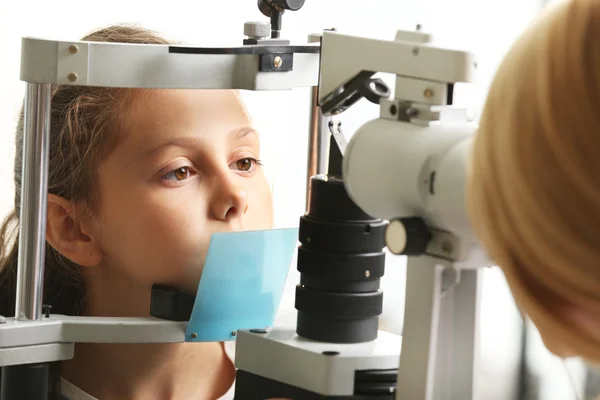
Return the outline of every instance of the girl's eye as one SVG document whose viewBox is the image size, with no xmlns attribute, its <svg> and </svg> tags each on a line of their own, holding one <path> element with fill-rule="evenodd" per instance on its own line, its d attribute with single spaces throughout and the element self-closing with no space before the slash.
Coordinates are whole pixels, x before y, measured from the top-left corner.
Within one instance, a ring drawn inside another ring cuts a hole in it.
<svg viewBox="0 0 600 400">
<path fill-rule="evenodd" d="M 257 165 L 261 165 L 260 161 L 257 160 L 253 158 L 243 158 L 233 163 L 233 167 L 238 170 L 245 172 L 249 172 L 253 170 L 256 166 Z"/>
<path fill-rule="evenodd" d="M 190 167 L 181 167 L 174 170 L 163 176 L 163 179 L 167 180 L 178 181 L 183 181 L 189 178 L 191 174 Z"/>
</svg>

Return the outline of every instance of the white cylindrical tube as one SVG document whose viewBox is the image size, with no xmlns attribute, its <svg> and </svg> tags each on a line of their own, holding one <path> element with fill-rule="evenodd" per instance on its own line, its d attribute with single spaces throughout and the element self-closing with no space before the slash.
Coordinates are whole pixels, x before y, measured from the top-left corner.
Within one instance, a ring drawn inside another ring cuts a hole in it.
<svg viewBox="0 0 600 400">
<path fill-rule="evenodd" d="M 377 118 L 365 124 L 357 131 L 350 141 L 344 155 L 343 173 L 347 191 L 354 202 L 366 212 L 375 217 L 388 220 L 407 217 L 421 217 L 432 227 L 471 236 L 466 214 L 465 195 L 468 156 L 472 137 L 475 131 L 475 126 L 464 124 L 439 124 L 428 126 L 422 126 L 410 123 Z"/>
<path fill-rule="evenodd" d="M 465 137 L 456 142 L 451 148 L 437 157 L 435 181 L 433 185 L 435 192 L 429 196 L 428 213 L 428 218 L 438 227 L 450 230 L 461 237 L 473 237 L 473 233 L 468 220 L 466 201 L 466 189 L 468 177 L 468 164 L 473 141 L 473 137 Z"/>
</svg>

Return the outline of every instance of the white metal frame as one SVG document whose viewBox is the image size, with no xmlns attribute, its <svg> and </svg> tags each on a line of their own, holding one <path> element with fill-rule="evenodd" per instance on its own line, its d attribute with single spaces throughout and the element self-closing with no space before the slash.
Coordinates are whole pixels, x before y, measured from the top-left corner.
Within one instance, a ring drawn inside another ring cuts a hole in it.
<svg viewBox="0 0 600 400">
<path fill-rule="evenodd" d="M 23 181 L 20 216 L 19 266 L 18 270 L 16 320 L 39 320 L 41 315 L 45 240 L 51 91 L 51 84 L 80 85 L 131 88 L 238 89 L 261 90 L 272 90 L 316 86 L 319 67 L 319 53 L 296 53 L 292 72 L 259 72 L 258 54 L 207 54 L 186 54 L 169 51 L 176 46 L 164 45 L 132 44 L 74 41 L 70 42 L 28 38 L 22 38 L 21 79 L 28 83 L 25 99 L 25 122 L 23 164 Z M 249 46 L 260 50 L 263 46 Z M 286 52 L 284 45 L 281 51 Z"/>
<path fill-rule="evenodd" d="M 172 322 L 153 318 L 93 318 L 52 315 L 49 319 L 42 316 L 42 295 L 44 271 L 51 93 L 52 85 L 82 85 L 126 88 L 280 90 L 318 85 L 319 51 L 294 53 L 294 65 L 291 71 L 260 72 L 259 67 L 259 53 L 265 53 L 264 46 L 246 46 L 242 54 L 221 54 L 213 49 L 205 49 L 205 54 L 187 54 L 170 50 L 178 46 L 74 41 L 57 41 L 25 37 L 22 41 L 21 80 L 27 82 L 24 113 L 25 124 L 23 157 L 19 252 L 15 317 L 0 319 L 0 366 L 65 359 L 73 356 L 73 342 L 137 343 L 184 342 L 187 323 Z M 287 47 L 273 44 L 270 51 L 285 53 L 289 51 Z"/>
<path fill-rule="evenodd" d="M 74 42 L 46 40 L 34 38 L 22 38 L 22 55 L 21 80 L 29 83 L 75 85 L 129 88 L 202 89 L 282 90 L 292 88 L 318 85 L 319 53 L 294 53 L 294 68 L 287 72 L 260 72 L 258 68 L 259 54 L 189 54 L 169 51 L 180 46 L 73 41 Z M 304 46 L 319 47 L 318 43 Z"/>
<path fill-rule="evenodd" d="M 428 43 L 430 36 L 424 33 L 399 31 L 395 40 L 383 40 L 353 36 L 328 31 L 323 33 L 320 78 L 319 84 L 321 100 L 354 77 L 362 71 L 367 71 L 388 73 L 413 80 L 444 84 L 459 82 L 473 82 L 477 65 L 472 53 L 434 46 Z M 409 101 L 424 101 L 420 90 L 417 98 L 403 97 Z M 430 99 L 426 101 L 433 104 L 445 104 L 440 102 L 434 103 Z M 402 78 L 402 87 L 406 86 L 406 81 Z"/>
</svg>

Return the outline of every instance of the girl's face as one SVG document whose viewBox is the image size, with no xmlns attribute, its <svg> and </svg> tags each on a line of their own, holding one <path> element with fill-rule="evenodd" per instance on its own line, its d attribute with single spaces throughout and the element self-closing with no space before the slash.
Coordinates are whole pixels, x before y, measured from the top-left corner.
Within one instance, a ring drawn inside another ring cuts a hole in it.
<svg viewBox="0 0 600 400">
<path fill-rule="evenodd" d="M 192 292 L 196 292 L 212 232 L 266 229 L 272 228 L 273 218 L 271 191 L 260 164 L 260 147 L 258 134 L 251 126 L 251 121 L 236 92 L 223 90 L 167 90 L 151 93 L 139 100 L 128 115 L 122 141 L 101 165 L 98 171 L 100 204 L 94 230 L 104 254 L 102 267 L 135 286 L 148 288 L 157 283 L 174 286 Z"/>
</svg>

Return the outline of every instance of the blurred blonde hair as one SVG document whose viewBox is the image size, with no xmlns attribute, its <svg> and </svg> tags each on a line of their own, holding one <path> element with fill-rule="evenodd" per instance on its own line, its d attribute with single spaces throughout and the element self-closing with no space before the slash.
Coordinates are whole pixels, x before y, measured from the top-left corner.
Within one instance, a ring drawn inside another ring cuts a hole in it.
<svg viewBox="0 0 600 400">
<path fill-rule="evenodd" d="M 493 259 L 503 270 L 515 298 L 522 309 L 538 327 L 548 347 L 566 345 L 578 355 L 594 362 L 600 362 L 600 340 L 571 324 L 567 317 L 571 311 L 582 305 L 600 310 L 600 3 L 595 0 L 568 0 L 552 6 L 526 30 L 508 53 L 498 70 L 491 86 L 475 141 L 468 188 L 468 206 L 472 224 Z"/>
</svg>

